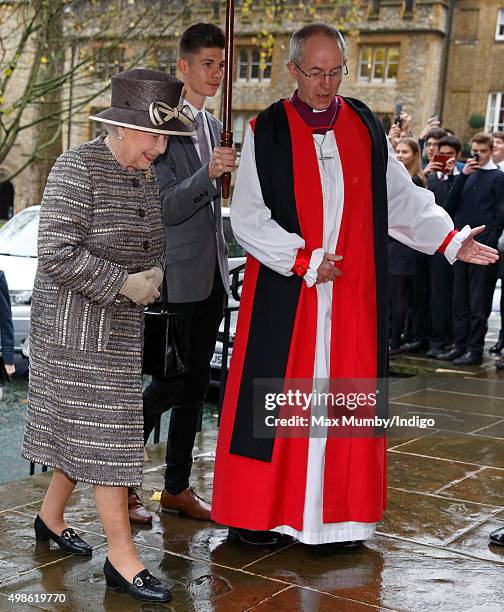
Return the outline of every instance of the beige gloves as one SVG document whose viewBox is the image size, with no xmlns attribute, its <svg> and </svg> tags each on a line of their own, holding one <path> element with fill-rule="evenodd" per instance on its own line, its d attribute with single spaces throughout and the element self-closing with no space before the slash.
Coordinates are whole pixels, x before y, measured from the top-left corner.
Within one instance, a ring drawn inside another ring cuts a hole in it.
<svg viewBox="0 0 504 612">
<path fill-rule="evenodd" d="M 155 266 L 148 271 L 154 271 L 153 282 L 155 286 L 158 290 L 162 283 L 164 278 L 164 274 L 163 270 L 159 267 Z"/>
<path fill-rule="evenodd" d="M 156 266 L 148 270 L 136 273 L 129 274 L 125 282 L 118 292 L 137 304 L 147 305 L 153 303 L 160 295 L 158 288 L 161 284 L 163 279 L 163 270 Z"/>
</svg>

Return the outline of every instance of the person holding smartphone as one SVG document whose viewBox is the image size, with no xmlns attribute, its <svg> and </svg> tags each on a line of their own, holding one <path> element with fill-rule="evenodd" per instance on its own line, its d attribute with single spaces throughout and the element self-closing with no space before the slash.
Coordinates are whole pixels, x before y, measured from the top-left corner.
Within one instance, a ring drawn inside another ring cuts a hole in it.
<svg viewBox="0 0 504 612">
<path fill-rule="evenodd" d="M 414 331 L 418 329 L 416 318 L 418 313 L 415 307 L 419 303 L 414 299 L 420 292 L 419 288 L 415 286 L 415 270 L 418 256 L 425 256 L 390 236 L 388 242 L 389 290 L 390 313 L 389 346 L 389 356 L 397 355 L 403 351 L 401 344 L 401 337 L 404 330 L 408 308 L 408 302 L 413 302 L 413 309 Z M 414 184 L 420 187 L 425 187 L 426 182 L 421 169 L 421 160 L 420 149 L 416 140 L 412 138 L 402 138 L 396 146 L 396 157 L 403 164 L 410 175 Z"/>
<path fill-rule="evenodd" d="M 402 105 L 397 104 L 396 107 L 396 113 L 394 122 L 391 126 L 388 135 L 388 137 L 395 151 L 397 146 L 401 139 L 412 136 L 411 127 L 411 116 L 402 109 Z"/>
<path fill-rule="evenodd" d="M 431 358 L 435 358 L 440 354 L 446 352 L 447 347 L 451 344 L 452 336 L 452 304 L 453 282 L 453 270 L 443 257 L 435 253 L 429 260 L 430 285 L 431 289 L 430 296 L 430 310 L 432 318 L 432 327 L 429 339 L 429 349 L 426 355 Z M 428 175 L 427 180 L 427 188 L 435 195 L 436 203 L 440 206 L 445 207 L 447 198 L 455 179 L 460 173 L 456 163 L 461 153 L 462 146 L 460 141 L 456 136 L 448 135 L 440 140 L 438 144 L 438 152 L 433 158 L 433 163 L 441 163 L 441 169 Z"/>
<path fill-rule="evenodd" d="M 461 227 L 467 224 L 485 226 L 485 230 L 479 235 L 478 241 L 495 249 L 504 227 L 504 175 L 492 160 L 493 144 L 492 135 L 485 133 L 478 133 L 471 140 L 471 155 L 449 193 L 445 208 L 453 217 L 455 227 Z M 491 311 L 493 294 L 497 276 L 497 265 L 479 266 L 458 261 L 454 266 L 453 317 L 453 348 L 436 356 L 441 360 L 452 361 L 456 365 L 480 365 L 482 360 L 485 336 L 488 328 L 487 321 Z"/>
<path fill-rule="evenodd" d="M 434 160 L 434 158 L 439 152 L 439 143 L 441 139 L 448 135 L 446 131 L 438 127 L 431 130 L 426 134 L 424 143 L 425 143 L 423 151 L 427 161 L 424 166 L 423 171 L 426 176 L 433 172 L 442 171 L 442 164 L 438 161 Z M 421 142 L 421 138 L 419 142 Z"/>
<path fill-rule="evenodd" d="M 495 132 L 492 134 L 494 143 L 492 158 L 495 164 L 504 172 L 504 132 Z M 500 315 L 501 323 L 499 335 L 497 342 L 489 349 L 490 354 L 499 355 L 504 348 L 504 292 L 501 290 L 500 307 Z M 501 285 L 502 287 L 504 276 L 504 265 L 499 262 L 497 275 L 501 280 Z M 501 359 L 495 363 L 498 369 L 504 369 L 504 359 Z M 502 240 L 499 240 L 499 249 L 500 257 L 502 257 L 504 245 L 503 246 Z"/>
</svg>

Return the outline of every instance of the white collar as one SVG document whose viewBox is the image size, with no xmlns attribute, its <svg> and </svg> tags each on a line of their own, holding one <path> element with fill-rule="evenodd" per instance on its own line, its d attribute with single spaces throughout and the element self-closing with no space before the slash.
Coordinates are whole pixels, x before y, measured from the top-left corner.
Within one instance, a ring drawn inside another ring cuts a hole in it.
<svg viewBox="0 0 504 612">
<path fill-rule="evenodd" d="M 439 180 L 448 180 L 449 174 L 439 172 L 438 170 L 437 173 L 436 173 Z M 454 176 L 458 176 L 456 175 L 460 174 L 460 171 L 456 165 L 455 166 L 451 175 Z"/>
<path fill-rule="evenodd" d="M 487 163 L 480 167 L 481 170 L 491 170 L 498 169 L 498 166 L 490 159 Z"/>
<path fill-rule="evenodd" d="M 205 120 L 205 109 L 206 111 L 205 105 L 200 109 L 198 109 L 191 103 L 187 100 L 183 98 L 181 100 L 181 104 L 183 105 L 187 105 L 193 114 L 194 118 L 196 118 L 197 114 L 202 111 L 202 114 Z"/>
<path fill-rule="evenodd" d="M 498 164 L 497 164 L 500 169 L 504 171 L 504 160 L 503 160 Z"/>
</svg>

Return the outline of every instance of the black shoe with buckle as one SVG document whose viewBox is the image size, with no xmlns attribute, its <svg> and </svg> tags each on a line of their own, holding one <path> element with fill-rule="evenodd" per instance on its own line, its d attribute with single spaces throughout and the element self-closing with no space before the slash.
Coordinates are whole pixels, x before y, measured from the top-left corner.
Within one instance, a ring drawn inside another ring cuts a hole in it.
<svg viewBox="0 0 504 612">
<path fill-rule="evenodd" d="M 494 544 L 501 546 L 504 546 L 504 528 L 499 528 L 491 533 L 490 536 L 490 541 L 493 545 Z"/>
<path fill-rule="evenodd" d="M 106 559 L 103 570 L 105 575 L 107 588 L 114 591 L 123 591 L 132 597 L 141 600 L 162 603 L 172 601 L 172 596 L 170 590 L 157 578 L 152 575 L 147 568 L 135 575 L 131 584 L 115 569 L 107 558 Z"/>
<path fill-rule="evenodd" d="M 67 528 L 63 530 L 59 536 L 49 529 L 37 514 L 34 524 L 35 533 L 37 542 L 46 542 L 50 540 L 54 541 L 62 551 L 75 555 L 88 556 L 92 554 L 92 547 L 79 537 L 72 528 Z"/>
</svg>

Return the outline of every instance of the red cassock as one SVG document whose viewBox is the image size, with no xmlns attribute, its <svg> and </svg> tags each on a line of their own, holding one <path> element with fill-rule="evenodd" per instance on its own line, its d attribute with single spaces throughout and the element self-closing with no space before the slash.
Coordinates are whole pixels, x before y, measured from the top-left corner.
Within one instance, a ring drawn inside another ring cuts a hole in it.
<svg viewBox="0 0 504 612">
<path fill-rule="evenodd" d="M 302 531 L 306 488 L 309 438 L 275 438 L 269 456 L 257 458 L 253 452 L 243 451 L 232 441 L 241 427 L 242 417 L 238 418 L 245 377 L 267 375 L 264 364 L 275 347 L 275 321 L 268 322 L 268 308 L 255 313 L 257 302 L 270 304 L 270 311 L 282 311 L 282 304 L 257 292 L 266 290 L 260 274 L 267 274 L 279 283 L 298 282 L 286 362 L 283 372 L 286 379 L 313 379 L 317 321 L 317 290 L 295 276 L 286 278 L 269 270 L 249 255 L 246 266 L 236 336 L 221 419 L 215 467 L 212 518 L 218 523 L 247 529 L 268 530 L 284 524 Z M 335 379 L 374 379 L 383 374 L 386 350 L 385 334 L 380 331 L 386 312 L 384 285 L 386 281 L 375 262 L 381 252 L 386 259 L 386 225 L 377 226 L 377 219 L 386 219 L 386 196 L 377 199 L 375 193 L 377 157 L 383 150 L 382 141 L 369 126 L 373 119 L 352 101 L 340 98 L 341 107 L 334 131 L 341 159 L 344 181 L 344 206 L 336 253 L 344 256 L 340 265 L 343 274 L 333 283 L 330 376 Z M 256 160 L 261 177 L 261 165 L 291 168 L 291 177 L 279 179 L 293 182 L 293 210 L 308 253 L 322 246 L 323 238 L 323 198 L 318 164 L 312 132 L 289 101 L 280 101 L 255 122 Z M 371 523 L 381 520 L 386 498 L 386 443 L 383 437 L 340 438 L 328 435 L 324 469 L 323 523 L 354 521 Z M 275 131 L 275 151 L 268 153 L 270 147 L 260 148 L 259 130 Z M 283 219 L 281 206 L 289 206 L 289 197 L 275 198 L 272 218 Z M 277 160 L 261 159 L 271 154 Z M 272 198 L 269 193 L 265 201 L 268 206 Z M 261 323 L 254 323 L 254 318 L 262 317 Z M 377 251 L 377 234 L 381 249 Z"/>
</svg>

